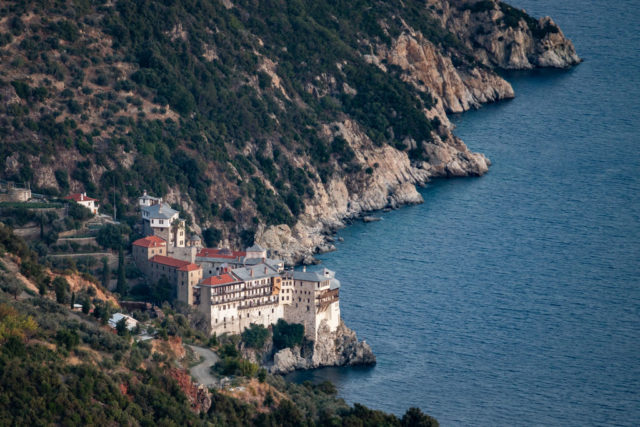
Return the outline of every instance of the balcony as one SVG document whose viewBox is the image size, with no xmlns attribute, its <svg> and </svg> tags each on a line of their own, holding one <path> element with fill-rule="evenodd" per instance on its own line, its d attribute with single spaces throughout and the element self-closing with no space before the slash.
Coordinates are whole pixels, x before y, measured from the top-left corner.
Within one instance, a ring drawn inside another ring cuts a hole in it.
<svg viewBox="0 0 640 427">
<path fill-rule="evenodd" d="M 254 301 L 246 301 L 245 303 L 241 304 L 236 308 L 241 309 L 246 309 L 270 305 L 278 304 L 278 300 L 276 297 L 275 299 L 262 302 Z"/>
</svg>

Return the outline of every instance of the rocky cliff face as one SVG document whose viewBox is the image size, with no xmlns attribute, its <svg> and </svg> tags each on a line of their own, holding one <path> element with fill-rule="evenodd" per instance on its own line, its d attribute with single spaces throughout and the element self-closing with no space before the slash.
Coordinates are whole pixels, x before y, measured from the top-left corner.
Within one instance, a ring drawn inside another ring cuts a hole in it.
<svg viewBox="0 0 640 427">
<path fill-rule="evenodd" d="M 311 369 L 320 367 L 339 366 L 372 365 L 376 363 L 375 357 L 370 347 L 366 342 L 358 340 L 355 332 L 351 330 L 341 321 L 337 331 L 333 333 L 329 332 L 328 327 L 320 328 L 318 340 L 314 344 L 313 351 L 308 355 L 304 355 L 300 348 L 296 347 L 292 349 L 288 348 L 281 350 L 274 355 L 273 363 L 269 368 L 270 372 L 276 374 L 285 374 L 298 369 Z"/>
<path fill-rule="evenodd" d="M 427 5 L 436 11 L 436 16 L 445 28 L 457 35 L 470 50 L 476 59 L 484 65 L 506 69 L 530 69 L 536 67 L 566 68 L 578 64 L 580 60 L 571 41 L 567 39 L 550 17 L 544 17 L 538 20 L 533 19 L 520 10 L 501 2 L 460 0 L 429 0 Z"/>
<path fill-rule="evenodd" d="M 514 97 L 514 92 L 510 84 L 489 69 L 478 67 L 454 67 L 451 56 L 441 53 L 434 44 L 427 40 L 419 33 L 407 29 L 406 33 L 397 38 L 390 49 L 381 46 L 377 56 L 370 59 L 379 64 L 383 62 L 401 67 L 405 72 L 404 79 L 414 85 L 418 90 L 429 93 L 437 100 L 436 110 L 443 109 L 447 112 L 458 113 L 466 111 L 472 108 L 478 108 L 482 104 Z"/>
<path fill-rule="evenodd" d="M 313 254 L 333 250 L 331 233 L 348 221 L 370 211 L 424 202 L 415 185 L 423 185 L 433 178 L 467 176 L 479 176 L 487 172 L 490 162 L 483 154 L 471 152 L 463 142 L 453 134 L 447 113 L 459 113 L 488 103 L 515 97 L 511 85 L 497 74 L 493 69 L 527 69 L 535 67 L 567 67 L 581 62 L 572 44 L 549 17 L 535 21 L 522 12 L 500 3 L 456 0 L 429 0 L 428 5 L 444 27 L 458 36 L 473 55 L 473 60 L 459 63 L 459 52 L 450 52 L 437 47 L 419 32 L 408 26 L 389 46 L 370 46 L 372 53 L 364 58 L 386 72 L 392 65 L 401 68 L 403 80 L 432 97 L 434 105 L 423 113 L 430 118 L 438 118 L 441 124 L 424 146 L 427 161 L 411 161 L 406 153 L 390 146 L 376 147 L 356 122 L 349 120 L 325 126 L 324 133 L 329 138 L 339 135 L 347 141 L 356 154 L 356 161 L 367 174 L 347 174 L 333 178 L 326 184 L 316 183 L 315 196 L 307 202 L 305 210 L 294 227 L 284 225 L 261 227 L 256 234 L 256 242 L 277 251 L 279 256 L 292 263 L 313 261 Z M 409 148 L 415 147 L 417 141 L 405 140 Z M 483 3 L 483 9 L 475 3 Z"/>
</svg>

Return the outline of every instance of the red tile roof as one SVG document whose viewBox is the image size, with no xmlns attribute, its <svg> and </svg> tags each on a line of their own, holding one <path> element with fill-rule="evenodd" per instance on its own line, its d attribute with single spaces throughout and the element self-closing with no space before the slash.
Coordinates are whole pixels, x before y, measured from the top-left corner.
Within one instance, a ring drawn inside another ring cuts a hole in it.
<svg viewBox="0 0 640 427">
<path fill-rule="evenodd" d="M 200 268 L 197 264 L 191 263 L 189 263 L 189 264 L 182 267 L 177 270 L 182 271 L 194 271 L 200 269 Z"/>
<path fill-rule="evenodd" d="M 156 255 L 149 259 L 150 261 L 172 267 L 176 268 L 180 268 L 190 264 L 188 261 L 179 260 L 171 257 L 159 255 Z"/>
<path fill-rule="evenodd" d="M 91 198 L 86 196 L 86 193 L 72 193 L 64 198 L 67 200 L 73 200 L 77 202 L 86 201 L 98 201 L 97 199 Z"/>
<path fill-rule="evenodd" d="M 247 252 L 241 251 L 231 251 L 231 253 L 224 253 L 223 249 L 215 248 L 216 249 L 209 248 L 205 248 L 196 254 L 197 257 L 212 258 L 217 258 L 234 259 L 238 257 L 245 257 Z"/>
<path fill-rule="evenodd" d="M 162 247 L 166 246 L 166 242 L 162 239 L 156 236 L 149 236 L 137 240 L 132 243 L 132 245 L 137 246 L 148 248 L 153 247 Z"/>
<path fill-rule="evenodd" d="M 194 271 L 200 269 L 198 265 L 185 261 L 166 256 L 156 255 L 149 259 L 150 261 L 170 267 L 175 268 L 180 271 Z"/>
<path fill-rule="evenodd" d="M 234 283 L 239 282 L 234 277 L 227 273 L 221 275 L 208 277 L 201 282 L 201 285 L 216 286 Z"/>
</svg>

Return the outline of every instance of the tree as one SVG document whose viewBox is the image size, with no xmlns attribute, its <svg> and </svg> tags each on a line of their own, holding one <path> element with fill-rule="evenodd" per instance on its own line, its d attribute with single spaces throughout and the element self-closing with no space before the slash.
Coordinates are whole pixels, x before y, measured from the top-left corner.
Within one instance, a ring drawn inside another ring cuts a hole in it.
<svg viewBox="0 0 640 427">
<path fill-rule="evenodd" d="M 89 314 L 90 310 L 90 302 L 88 298 L 86 296 L 82 301 L 82 312 L 85 314 Z"/>
<path fill-rule="evenodd" d="M 111 273 L 107 258 L 103 256 L 102 261 L 103 265 L 101 277 L 102 285 L 106 290 L 107 288 L 108 290 L 110 281 Z"/>
<path fill-rule="evenodd" d="M 37 281 L 38 290 L 40 295 L 44 296 L 46 294 L 47 288 L 50 282 L 50 277 L 46 277 L 42 279 Z"/>
<path fill-rule="evenodd" d="M 99 300 L 94 300 L 94 307 L 93 316 L 100 320 L 102 324 L 106 324 L 109 319 L 111 315 L 111 306 L 106 302 Z"/>
<path fill-rule="evenodd" d="M 65 347 L 68 351 L 74 348 L 79 344 L 79 337 L 76 331 L 67 329 L 62 329 L 57 332 L 56 336 L 56 340 L 60 345 Z"/>
<path fill-rule="evenodd" d="M 266 379 L 267 373 L 267 372 L 264 368 L 260 368 L 257 374 L 257 377 L 260 383 L 264 383 Z"/>
<path fill-rule="evenodd" d="M 100 229 L 96 238 L 97 243 L 101 245 L 102 247 L 111 249 L 116 250 L 122 247 L 124 243 L 124 240 L 122 235 L 125 230 L 120 226 L 111 224 L 107 224 Z"/>
<path fill-rule="evenodd" d="M 83 221 L 93 217 L 92 212 L 87 208 L 79 204 L 74 202 L 70 202 L 68 206 L 68 215 L 72 218 L 78 221 Z"/>
<path fill-rule="evenodd" d="M 118 266 L 117 285 L 116 289 L 122 298 L 127 294 L 128 290 L 126 279 L 124 256 L 124 252 L 121 246 L 119 252 Z"/>
<path fill-rule="evenodd" d="M 210 227 L 203 231 L 203 238 L 207 247 L 216 247 L 218 244 L 222 236 L 221 231 L 214 227 Z"/>
<path fill-rule="evenodd" d="M 250 324 L 249 328 L 246 328 L 242 333 L 242 339 L 247 347 L 258 349 L 263 348 L 267 338 L 269 334 L 268 329 L 261 325 L 255 324 Z"/>
<path fill-rule="evenodd" d="M 116 330 L 118 335 L 121 336 L 128 336 L 129 331 L 127 325 L 127 320 L 124 316 L 123 318 L 119 320 L 116 324 Z"/>
<path fill-rule="evenodd" d="M 73 311 L 76 301 L 76 297 L 75 292 L 72 292 L 70 306 L 70 307 Z"/>
<path fill-rule="evenodd" d="M 273 342 L 274 346 L 277 350 L 302 344 L 304 336 L 304 325 L 292 323 L 290 324 L 283 319 L 279 319 L 273 329 Z"/>
<path fill-rule="evenodd" d="M 155 303 L 159 305 L 165 302 L 170 302 L 174 300 L 175 289 L 174 288 L 169 281 L 166 276 L 163 275 L 157 283 L 153 292 L 153 299 Z"/>
<path fill-rule="evenodd" d="M 178 232 L 180 228 L 181 222 L 180 218 L 175 218 L 171 224 L 172 239 L 174 243 L 175 246 L 178 246 Z"/>
<path fill-rule="evenodd" d="M 56 297 L 56 301 L 59 303 L 65 303 L 68 289 L 69 289 L 69 285 L 66 279 L 58 275 L 53 281 L 54 289 Z"/>
<path fill-rule="evenodd" d="M 16 300 L 22 289 L 22 285 L 20 283 L 16 278 L 7 276 L 1 276 L 1 288 L 12 295 L 13 295 Z"/>
<path fill-rule="evenodd" d="M 406 412 L 402 418 L 401 423 L 403 427 L 438 427 L 439 425 L 438 421 L 434 418 L 430 416 L 423 413 L 420 409 L 415 407 L 410 407 Z"/>
</svg>

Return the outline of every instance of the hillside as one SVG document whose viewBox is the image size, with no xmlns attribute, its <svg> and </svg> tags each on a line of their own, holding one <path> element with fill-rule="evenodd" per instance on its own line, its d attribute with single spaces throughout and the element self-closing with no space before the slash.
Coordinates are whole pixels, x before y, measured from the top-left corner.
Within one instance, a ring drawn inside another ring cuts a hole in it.
<svg viewBox="0 0 640 427">
<path fill-rule="evenodd" d="M 112 329 L 107 323 L 113 313 L 120 310 L 113 296 L 98 285 L 71 272 L 53 272 L 31 262 L 35 256 L 21 239 L 0 223 L 0 425 L 141 425 L 146 426 L 209 425 L 260 426 L 341 425 L 438 426 L 437 421 L 412 407 L 401 418 L 358 405 L 351 407 L 337 397 L 335 388 L 331 383 L 298 385 L 286 383 L 281 377 L 271 376 L 239 355 L 239 337 L 209 337 L 192 328 L 186 315 L 165 305 L 160 316 L 152 318 L 145 312 L 133 312 L 139 322 L 130 332 L 122 322 Z M 201 346 L 213 346 L 223 358 L 225 386 L 208 389 L 194 383 L 189 373 L 189 367 L 199 362 L 182 341 Z M 82 309 L 70 309 L 74 302 L 80 303 Z"/>
<path fill-rule="evenodd" d="M 580 62 L 571 43 L 549 18 L 537 20 L 503 3 L 490 0 L 333 1 L 329 2 L 283 1 L 270 2 L 198 0 L 173 1 L 143 0 L 88 1 L 86 0 L 3 1 L 0 10 L 0 178 L 30 184 L 36 192 L 55 195 L 82 190 L 101 200 L 104 212 L 112 213 L 114 196 L 118 213 L 127 212 L 144 189 L 182 206 L 194 231 L 211 228 L 211 235 L 233 245 L 255 240 L 293 261 L 308 257 L 315 251 L 331 249 L 323 234 L 365 211 L 422 201 L 414 186 L 435 177 L 482 175 L 491 163 L 482 154 L 472 153 L 453 133 L 446 115 L 514 96 L 511 86 L 495 72 L 500 69 L 525 69 L 540 66 L 567 67 Z"/>
</svg>

